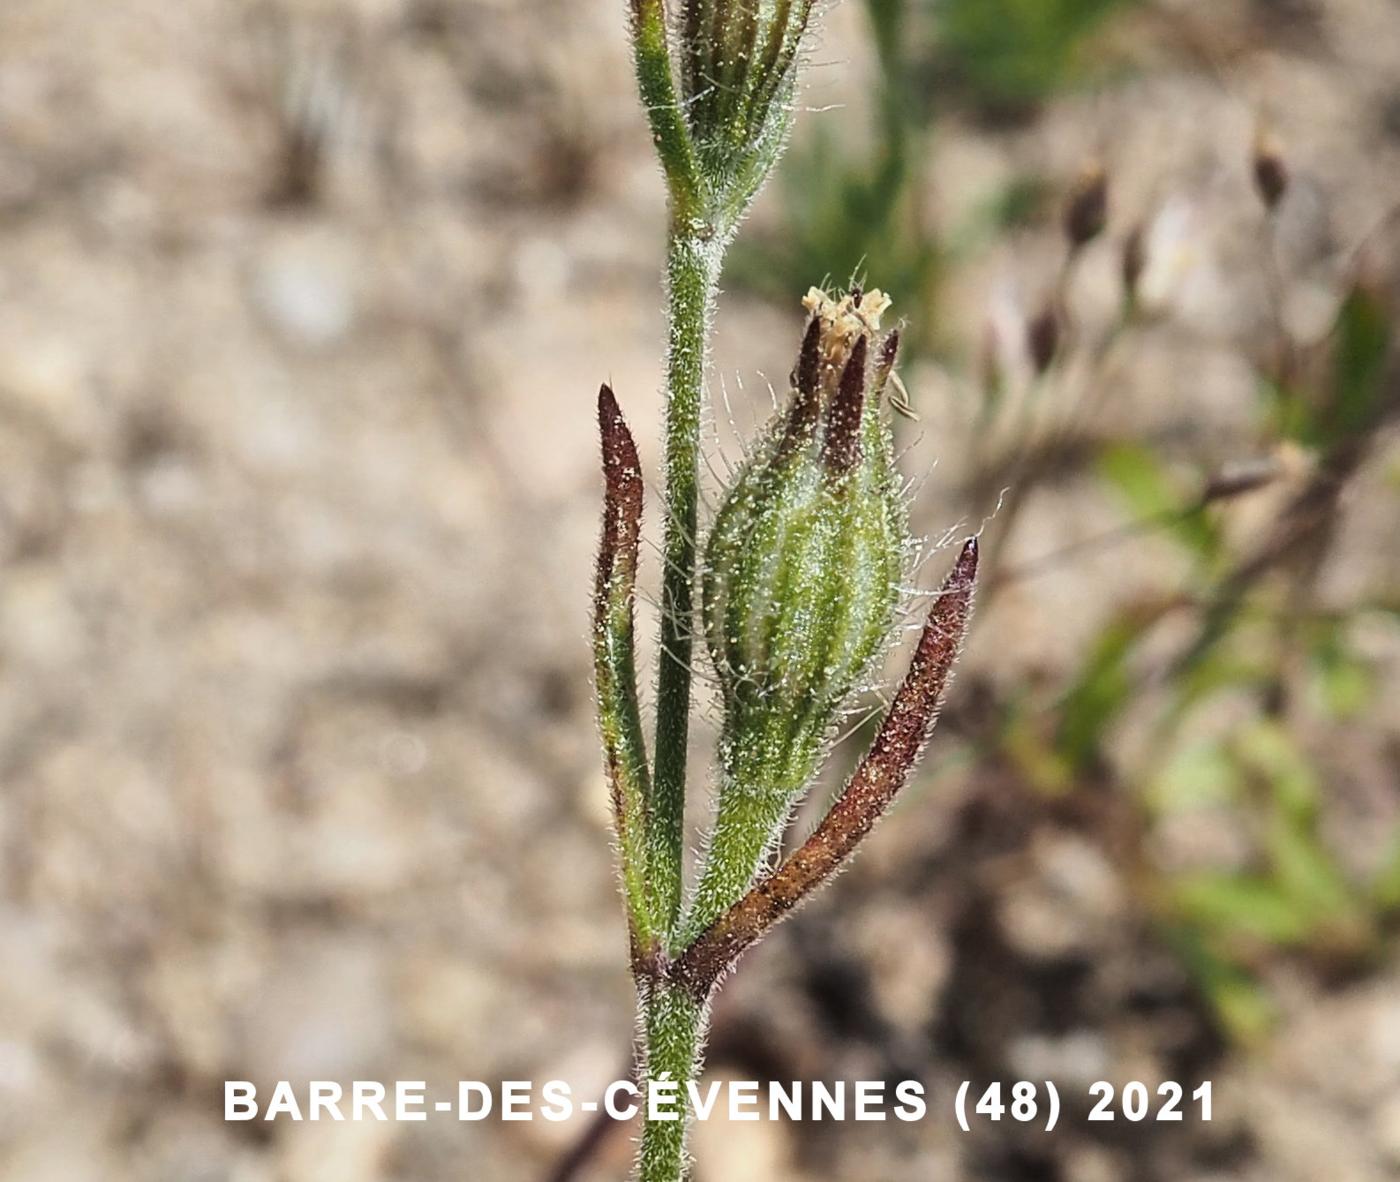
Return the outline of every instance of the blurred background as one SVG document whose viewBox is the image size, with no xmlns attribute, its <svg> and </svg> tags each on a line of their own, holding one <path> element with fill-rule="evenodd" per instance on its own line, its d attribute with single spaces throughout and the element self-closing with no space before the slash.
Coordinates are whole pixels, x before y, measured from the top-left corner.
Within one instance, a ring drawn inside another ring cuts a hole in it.
<svg viewBox="0 0 1400 1182">
<path fill-rule="evenodd" d="M 415 1182 L 621 1179 L 630 1150 L 622 1129 L 563 1170 L 583 1124 L 224 1124 L 224 1079 L 567 1079 L 584 1096 L 626 1070 L 633 1008 L 590 702 L 587 609 L 600 494 L 592 413 L 598 381 L 613 382 L 656 475 L 663 194 L 632 88 L 620 0 L 7 0 L 0 14 L 0 1173 L 3 1182 Z M 914 414 L 895 421 L 919 531 L 931 539 L 917 584 L 934 587 L 950 561 L 945 536 L 985 528 L 985 583 L 971 644 L 922 775 L 849 873 L 749 959 L 717 1007 L 711 1070 L 741 1079 L 924 1079 L 934 1100 L 925 1123 L 700 1126 L 697 1182 L 1380 1180 L 1400 1176 L 1400 458 L 1393 421 L 1400 394 L 1400 6 L 1387 0 L 847 0 L 825 19 L 793 148 L 730 256 L 706 433 L 715 473 L 764 420 L 796 354 L 806 288 L 859 275 L 892 292 L 914 346 L 901 372 Z M 1214 1122 L 1090 1124 L 1076 1099 L 1052 1136 L 1007 1122 L 958 1133 L 950 1095 L 966 1080 L 1054 1079 L 1072 1097 L 1096 1080 L 1214 1080 Z M 833 761 L 838 776 L 870 732 L 860 711 Z M 709 785 L 696 759 L 695 825 Z"/>
</svg>

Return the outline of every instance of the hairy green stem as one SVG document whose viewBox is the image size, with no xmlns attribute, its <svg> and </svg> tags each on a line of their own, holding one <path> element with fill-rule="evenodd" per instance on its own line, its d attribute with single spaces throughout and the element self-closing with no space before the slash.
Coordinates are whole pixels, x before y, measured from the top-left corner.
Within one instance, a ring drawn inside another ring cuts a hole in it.
<svg viewBox="0 0 1400 1182">
<path fill-rule="evenodd" d="M 680 1182 L 687 1174 L 686 1138 L 689 1120 L 686 1084 L 698 1077 L 707 1008 L 683 988 L 664 982 L 650 986 L 643 1001 L 647 1056 L 644 1090 L 641 1102 L 645 1117 L 638 1167 L 638 1182 Z M 651 1119 L 645 1087 L 664 1078 L 680 1085 L 668 1110 L 678 1118 L 673 1120 Z"/>
<path fill-rule="evenodd" d="M 624 430 L 608 391 L 603 399 L 605 467 L 613 444 L 610 497 L 598 591 L 598 687 L 632 927 L 633 965 L 641 1005 L 647 1081 L 669 1078 L 680 1090 L 698 1074 L 708 992 L 716 977 L 700 985 L 672 977 L 688 931 L 683 927 L 686 781 L 695 621 L 700 426 L 714 302 L 724 250 L 744 210 L 777 159 L 790 121 L 793 65 L 814 0 L 770 0 L 741 6 L 726 0 L 684 0 L 681 19 L 669 21 L 667 0 L 629 0 L 630 28 L 639 91 L 667 183 L 671 221 L 666 271 L 668 334 L 665 465 L 666 513 L 653 767 L 648 781 L 636 713 L 634 671 L 617 646 L 629 644 L 634 563 L 619 566 L 611 550 L 634 540 L 641 502 L 620 476 L 633 465 Z M 681 1182 L 687 1171 L 685 1146 L 688 1112 L 682 1093 L 672 1121 L 646 1116 L 638 1165 L 640 1182 Z M 747 821 L 738 858 L 751 878 L 763 851 L 749 848 L 749 838 L 777 828 L 776 822 L 753 830 L 754 817 L 722 818 L 721 830 Z M 744 886 L 726 882 L 706 911 L 718 914 Z M 643 850 L 637 850 L 638 820 L 644 829 Z"/>
<path fill-rule="evenodd" d="M 711 233 L 696 234 L 684 225 L 672 230 L 667 263 L 668 321 L 669 329 L 666 428 L 666 521 L 657 703 L 651 845 L 651 864 L 660 926 L 672 933 L 678 921 L 682 895 L 685 796 L 694 619 L 693 593 L 695 580 L 700 414 L 715 294 L 723 251 L 723 239 Z"/>
<path fill-rule="evenodd" d="M 720 795 L 718 810 L 709 843 L 709 854 L 684 923 L 682 946 L 690 943 L 747 891 L 779 837 L 784 823 L 800 793 L 800 785 L 771 785 L 735 780 L 726 772 L 727 781 Z"/>
</svg>

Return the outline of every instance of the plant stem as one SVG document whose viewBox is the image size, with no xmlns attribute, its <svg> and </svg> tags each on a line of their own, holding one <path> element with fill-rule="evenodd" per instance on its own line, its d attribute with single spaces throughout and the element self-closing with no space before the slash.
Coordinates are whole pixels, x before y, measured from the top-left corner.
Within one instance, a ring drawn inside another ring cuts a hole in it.
<svg viewBox="0 0 1400 1182">
<path fill-rule="evenodd" d="M 688 1166 L 685 1145 L 689 1118 L 686 1084 L 697 1077 L 706 1016 L 705 1007 L 683 988 L 664 982 L 657 982 L 649 988 L 642 1004 L 647 1048 L 646 1083 L 665 1077 L 680 1084 L 673 1104 L 667 1107 L 677 1118 L 673 1120 L 653 1120 L 647 1105 L 645 1085 L 641 1101 L 644 1119 L 638 1169 L 638 1182 L 683 1182 Z"/>
<path fill-rule="evenodd" d="M 667 499 L 655 745 L 655 768 L 651 820 L 651 869 L 658 908 L 657 921 L 664 932 L 674 932 L 681 907 L 686 773 L 690 704 L 697 518 L 700 413 L 716 286 L 724 247 L 723 237 L 677 224 L 672 227 L 667 260 L 668 324 L 668 365 L 666 411 L 666 495 Z"/>
<path fill-rule="evenodd" d="M 682 946 L 693 940 L 744 894 L 758 873 L 766 853 L 774 846 L 784 819 L 790 812 L 801 787 L 773 786 L 739 780 L 726 770 L 727 782 L 722 790 L 704 869 L 685 919 Z"/>
</svg>

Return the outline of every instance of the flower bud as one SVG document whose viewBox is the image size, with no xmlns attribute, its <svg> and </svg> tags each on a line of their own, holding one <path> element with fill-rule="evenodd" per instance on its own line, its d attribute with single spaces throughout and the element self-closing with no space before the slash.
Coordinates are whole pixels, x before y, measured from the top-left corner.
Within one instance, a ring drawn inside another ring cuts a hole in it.
<svg viewBox="0 0 1400 1182">
<path fill-rule="evenodd" d="M 802 43 L 813 14 L 816 0 L 684 0 L 680 17 L 679 73 L 681 105 L 703 176 L 720 180 L 715 196 L 735 216 L 756 192 L 779 154 L 790 123 L 794 82 Z"/>
<path fill-rule="evenodd" d="M 719 679 L 725 713 L 722 754 L 730 777 L 780 794 L 798 792 L 810 777 L 832 724 L 846 699 L 884 648 L 890 634 L 907 543 L 906 511 L 894 468 L 890 433 L 878 405 L 896 358 L 898 334 L 877 337 L 880 317 L 890 302 L 879 291 L 855 292 L 837 300 L 813 289 L 805 302 L 812 315 L 793 376 L 793 393 L 727 491 L 706 547 L 702 610 L 708 644 Z"/>
</svg>

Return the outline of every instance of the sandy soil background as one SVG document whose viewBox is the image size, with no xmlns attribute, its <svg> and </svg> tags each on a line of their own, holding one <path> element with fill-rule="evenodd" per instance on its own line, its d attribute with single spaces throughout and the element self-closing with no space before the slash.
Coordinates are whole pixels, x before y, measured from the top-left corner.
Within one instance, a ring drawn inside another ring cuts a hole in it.
<svg viewBox="0 0 1400 1182">
<path fill-rule="evenodd" d="M 633 95 L 620 0 L 364 0 L 248 6 L 229 0 L 8 0 L 0 13 L 0 1172 L 3 1182 L 414 1182 L 545 1179 L 579 1124 L 226 1125 L 220 1117 L 225 1078 L 568 1079 L 585 1092 L 622 1072 L 633 1020 L 589 698 L 586 608 L 599 500 L 592 394 L 611 380 L 656 473 L 663 196 Z M 1179 551 L 1147 534 L 1009 582 L 981 616 L 929 772 L 852 872 L 748 963 L 717 1012 L 713 1070 L 746 1078 L 922 1077 L 942 1105 L 962 1078 L 1214 1079 L 1217 1120 L 1180 1126 L 1064 1125 L 1053 1137 L 1003 1127 L 964 1137 L 945 1112 L 921 1125 L 705 1126 L 697 1134 L 698 1180 L 1376 1180 L 1400 1176 L 1400 969 L 1382 932 L 1359 960 L 1259 956 L 1277 1024 L 1250 1047 L 1227 1037 L 1145 906 L 1124 848 L 1136 822 L 1113 791 L 1038 793 L 1003 756 L 976 757 L 996 703 L 1054 690 L 1117 605 L 1181 577 Z M 1112 174 L 1111 224 L 1078 266 L 1068 297 L 1089 338 L 1116 315 L 1123 241 L 1141 222 L 1157 245 L 1143 280 L 1157 324 L 1101 363 L 1100 430 L 1155 441 L 1201 470 L 1261 454 L 1254 369 L 1277 290 L 1299 338 L 1319 335 L 1336 303 L 1339 249 L 1363 239 L 1400 197 L 1400 8 L 1387 1 L 1175 3 L 1129 15 L 1110 34 L 1131 68 L 1008 126 L 948 114 L 933 138 L 921 202 L 934 223 L 952 225 L 1022 170 L 1064 193 L 1090 158 Z M 969 249 L 950 264 L 939 303 L 938 351 L 904 370 L 923 423 L 900 426 L 921 532 L 977 528 L 1017 476 L 997 471 L 995 429 L 975 430 L 970 385 L 990 346 L 1012 384 L 1029 380 L 1020 331 L 1054 276 L 1062 250 L 1054 217 Z M 1398 818 L 1400 639 L 1376 625 L 1359 640 L 1381 678 L 1370 707 L 1345 724 L 1295 719 L 1336 804 L 1327 821 L 1345 865 L 1373 869 Z M 764 376 L 785 375 L 798 342 L 800 289 L 776 304 L 738 287 L 725 298 L 716 354 L 715 469 L 769 408 Z M 1337 608 L 1400 587 L 1395 451 L 1384 436 L 1346 498 L 1317 596 Z M 859 145 L 873 66 L 861 8 L 849 0 L 826 21 L 802 121 Z M 1122 504 L 1082 473 L 1036 491 L 1001 544 L 1010 569 L 1122 524 Z M 1261 265 L 1248 153 L 1264 111 L 1295 177 L 1276 228 L 1279 276 Z M 1240 843 L 1230 823 L 1209 812 L 1164 823 L 1145 848 L 1163 866 Z M 1226 528 L 1249 540 L 1296 489 L 1286 481 L 1228 509 Z M 629 1145 L 617 1136 L 579 1177 L 623 1177 Z M 774 191 L 758 207 L 751 234 L 781 238 L 785 207 Z M 1211 726 L 1245 725 L 1258 707 L 1237 700 Z M 1145 730 L 1129 719 L 1114 742 L 1129 761 Z M 937 551 L 919 578 L 930 587 L 949 559 Z"/>
</svg>

